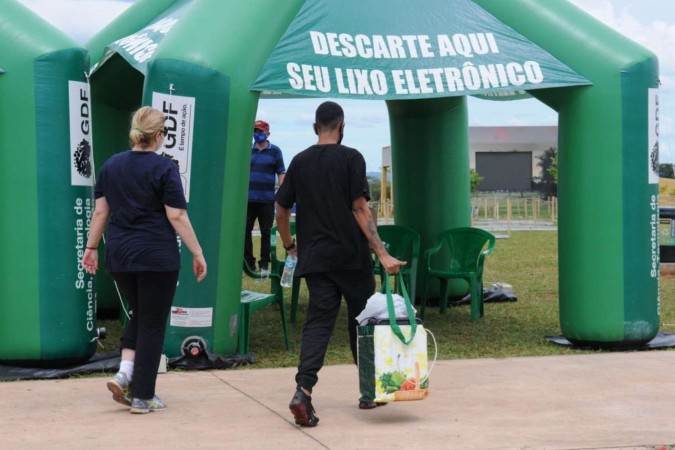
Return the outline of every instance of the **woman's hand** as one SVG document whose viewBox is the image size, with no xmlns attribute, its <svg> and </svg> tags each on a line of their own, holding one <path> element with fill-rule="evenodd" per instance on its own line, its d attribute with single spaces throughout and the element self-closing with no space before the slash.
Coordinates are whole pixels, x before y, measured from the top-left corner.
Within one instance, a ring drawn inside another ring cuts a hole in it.
<svg viewBox="0 0 675 450">
<path fill-rule="evenodd" d="M 83 256 L 82 263 L 83 268 L 90 274 L 95 275 L 98 269 L 98 253 L 97 249 L 87 248 Z"/>
<path fill-rule="evenodd" d="M 199 283 L 206 277 L 207 273 L 207 264 L 202 253 L 197 255 L 193 255 L 193 271 L 196 278 Z"/>
</svg>

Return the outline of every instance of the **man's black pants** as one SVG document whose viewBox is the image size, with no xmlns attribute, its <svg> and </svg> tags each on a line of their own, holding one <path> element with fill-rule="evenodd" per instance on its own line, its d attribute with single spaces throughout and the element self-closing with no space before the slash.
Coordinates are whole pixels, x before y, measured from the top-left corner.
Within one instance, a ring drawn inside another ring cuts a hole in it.
<svg viewBox="0 0 675 450">
<path fill-rule="evenodd" d="M 261 241 L 259 265 L 260 268 L 269 268 L 270 258 L 270 235 L 274 220 L 274 203 L 260 203 L 248 202 L 247 212 L 244 257 L 245 261 L 252 270 L 256 269 L 255 264 L 256 260 L 253 254 L 252 236 L 251 235 L 256 219 L 258 220 L 259 227 L 261 235 Z"/>
<path fill-rule="evenodd" d="M 131 391 L 132 398 L 149 399 L 154 398 L 157 373 L 162 352 L 168 316 L 170 311 L 176 289 L 179 271 L 174 271 L 168 272 L 118 272 L 112 274 L 121 292 L 129 303 L 129 308 L 133 314 L 121 339 L 121 347 L 135 350 L 134 370 Z"/>
<path fill-rule="evenodd" d="M 318 380 L 318 372 L 323 365 L 326 352 L 338 314 L 343 295 L 348 309 L 347 327 L 349 334 L 350 345 L 355 364 L 357 360 L 356 339 L 357 335 L 356 330 L 357 324 L 355 318 L 364 309 L 368 299 L 374 292 L 375 284 L 372 267 L 368 269 L 308 274 L 305 278 L 309 291 L 309 303 L 307 311 L 307 317 L 303 330 L 301 347 L 300 362 L 296 376 L 297 386 L 305 388 L 310 392 Z"/>
</svg>

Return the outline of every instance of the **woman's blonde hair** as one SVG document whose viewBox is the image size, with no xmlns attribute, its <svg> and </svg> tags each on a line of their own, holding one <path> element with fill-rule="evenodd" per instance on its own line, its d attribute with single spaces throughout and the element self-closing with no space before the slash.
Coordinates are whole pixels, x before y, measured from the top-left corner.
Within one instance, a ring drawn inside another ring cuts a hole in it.
<svg viewBox="0 0 675 450">
<path fill-rule="evenodd" d="M 157 133 L 163 131 L 166 118 L 165 114 L 157 110 L 150 107 L 142 107 L 134 113 L 131 123 L 131 127 L 129 135 L 132 145 L 137 145 L 143 148 L 149 147 L 153 142 Z"/>
</svg>

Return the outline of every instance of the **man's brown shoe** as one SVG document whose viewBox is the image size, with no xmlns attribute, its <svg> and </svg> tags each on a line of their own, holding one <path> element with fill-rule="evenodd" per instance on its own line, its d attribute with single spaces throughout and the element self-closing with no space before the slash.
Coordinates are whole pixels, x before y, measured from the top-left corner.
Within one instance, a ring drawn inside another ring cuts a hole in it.
<svg viewBox="0 0 675 450">
<path fill-rule="evenodd" d="M 359 401 L 359 406 L 358 404 L 359 409 L 365 409 L 363 410 L 373 409 L 380 406 L 384 406 L 388 403 L 384 402 L 363 401 Z"/>
</svg>

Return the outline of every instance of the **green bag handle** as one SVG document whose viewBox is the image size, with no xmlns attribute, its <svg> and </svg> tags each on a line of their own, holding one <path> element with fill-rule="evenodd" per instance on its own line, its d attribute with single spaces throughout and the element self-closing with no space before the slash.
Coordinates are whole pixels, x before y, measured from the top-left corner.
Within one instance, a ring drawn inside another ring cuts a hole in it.
<svg viewBox="0 0 675 450">
<path fill-rule="evenodd" d="M 411 328 L 410 338 L 406 340 L 397 323 L 395 314 L 394 305 L 388 274 L 386 274 L 383 280 L 385 287 L 390 327 L 391 327 L 393 332 L 404 345 L 409 345 L 415 337 L 417 326 L 415 314 L 400 271 L 397 275 L 397 279 L 401 287 L 403 300 L 404 299 L 409 321 Z"/>
</svg>

